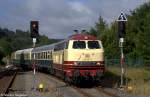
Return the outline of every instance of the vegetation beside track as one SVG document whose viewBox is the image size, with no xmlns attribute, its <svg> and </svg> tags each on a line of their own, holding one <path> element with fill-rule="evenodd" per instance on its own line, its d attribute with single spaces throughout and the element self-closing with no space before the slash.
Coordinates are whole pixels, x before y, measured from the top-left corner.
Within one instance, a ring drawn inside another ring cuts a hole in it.
<svg viewBox="0 0 150 97">
<path fill-rule="evenodd" d="M 125 88 L 126 91 L 131 93 L 135 95 L 143 95 L 150 96 L 150 86 L 149 88 L 150 84 L 150 68 L 148 67 L 139 68 L 131 67 L 127 67 L 125 71 L 126 71 L 125 74 L 125 78 L 124 80 L 126 85 Z M 108 71 L 106 74 L 107 77 L 111 76 L 114 80 L 116 78 L 120 79 L 120 71 L 121 71 L 119 67 L 115 67 L 112 66 L 108 67 L 108 69 L 109 73 Z M 116 83 L 118 83 L 118 80 L 115 80 Z M 130 89 L 129 91 L 129 87 L 131 87 Z"/>
<path fill-rule="evenodd" d="M 150 37 L 149 39 L 150 33 L 149 34 L 150 28 L 150 2 L 149 2 L 142 5 L 134 10 L 130 11 L 130 12 L 127 16 L 126 29 L 126 33 L 124 45 L 124 52 L 126 56 L 124 57 L 129 58 L 134 60 L 138 60 L 144 63 L 142 64 L 145 65 L 150 66 Z M 100 16 L 99 20 L 95 23 L 94 28 L 93 26 L 89 32 L 89 34 L 95 35 L 97 37 L 102 40 L 105 51 L 105 56 L 110 59 L 110 58 L 114 58 L 114 56 L 120 56 L 120 51 L 118 42 L 119 40 L 117 35 L 118 29 L 117 22 L 116 20 L 110 24 L 106 24 L 108 23 Z M 117 20 L 117 17 L 116 18 Z"/>
</svg>

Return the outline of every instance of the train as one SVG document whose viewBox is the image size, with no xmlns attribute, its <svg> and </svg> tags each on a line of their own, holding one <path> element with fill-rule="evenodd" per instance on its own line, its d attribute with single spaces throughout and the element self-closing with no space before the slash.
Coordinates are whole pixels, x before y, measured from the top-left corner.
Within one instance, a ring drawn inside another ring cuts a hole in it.
<svg viewBox="0 0 150 97">
<path fill-rule="evenodd" d="M 104 50 L 101 39 L 100 41 L 94 36 L 86 34 L 76 34 L 71 36 L 70 36 L 66 39 L 63 40 L 59 42 L 48 45 L 41 46 L 39 47 L 31 48 L 20 50 L 13 52 L 11 56 L 12 60 L 12 64 L 19 66 L 23 68 L 35 68 L 38 70 L 42 69 L 43 70 L 47 71 L 51 74 L 52 74 L 61 78 L 65 81 L 71 83 L 69 82 L 74 82 L 78 83 L 82 80 L 87 81 L 85 80 L 100 81 L 104 75 L 105 69 L 104 54 Z"/>
</svg>

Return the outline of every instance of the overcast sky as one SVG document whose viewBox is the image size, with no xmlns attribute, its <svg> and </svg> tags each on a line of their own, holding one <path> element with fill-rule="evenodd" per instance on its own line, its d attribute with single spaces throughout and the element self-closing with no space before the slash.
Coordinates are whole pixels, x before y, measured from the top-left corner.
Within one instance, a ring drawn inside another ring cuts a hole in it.
<svg viewBox="0 0 150 97">
<path fill-rule="evenodd" d="M 101 15 L 107 23 L 109 23 L 117 19 L 117 18 L 121 11 L 127 14 L 132 10 L 146 2 L 149 2 L 150 0 L 0 0 L 0 27 L 6 27 L 12 30 L 19 29 L 26 30 L 24 31 L 29 30 L 29 24 L 31 20 L 38 20 L 40 24 L 39 28 L 40 32 L 40 34 L 44 34 L 50 38 L 58 38 L 62 39 L 65 38 L 74 33 L 73 30 L 76 29 L 82 30 L 83 29 L 89 30 L 92 25 L 93 27 L 96 21 L 97 21 L 99 16 Z"/>
</svg>

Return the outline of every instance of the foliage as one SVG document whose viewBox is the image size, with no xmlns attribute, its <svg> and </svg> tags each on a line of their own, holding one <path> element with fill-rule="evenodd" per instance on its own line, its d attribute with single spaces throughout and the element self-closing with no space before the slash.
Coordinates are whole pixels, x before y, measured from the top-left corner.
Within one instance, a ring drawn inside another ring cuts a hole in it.
<svg viewBox="0 0 150 97">
<path fill-rule="evenodd" d="M 4 29 L 0 28 L 0 59 L 1 61 L 3 57 L 9 55 L 14 51 L 21 49 L 30 48 L 32 47 L 32 37 L 31 39 L 29 31 L 24 31 L 17 29 L 15 32 L 7 29 Z M 56 39 L 50 39 L 47 37 L 43 35 L 40 35 L 38 38 L 39 41 L 37 42 L 36 46 L 39 46 L 48 44 L 53 43 L 59 41 Z"/>
<path fill-rule="evenodd" d="M 144 95 L 141 97 L 145 96 L 143 97 L 149 97 L 150 95 L 150 86 L 149 88 L 150 84 L 150 74 L 149 70 L 150 70 L 148 67 L 140 68 L 136 68 L 129 67 L 125 69 L 124 80 L 126 86 L 125 90 L 126 88 L 126 91 L 131 93 L 135 95 Z M 112 78 L 116 78 L 118 75 L 120 78 L 120 70 L 119 66 L 109 66 L 111 67 L 107 67 L 107 75 Z M 128 86 L 132 87 L 133 89 L 132 91 L 128 91 L 128 87 L 127 89 Z M 108 74 L 109 72 L 109 76 Z M 111 73 L 111 77 L 110 75 Z M 120 81 L 119 82 L 120 84 Z"/>
<path fill-rule="evenodd" d="M 126 27 L 126 34 L 124 48 L 124 52 L 126 56 L 126 57 L 134 59 L 140 58 L 144 60 L 145 65 L 146 65 L 150 66 L 150 31 L 149 33 L 150 29 L 150 2 L 148 3 L 146 3 L 141 6 L 130 12 L 130 15 L 127 16 L 128 22 L 127 20 Z M 102 19 L 101 15 L 100 18 L 93 28 L 89 31 L 89 33 L 96 36 L 100 39 L 102 40 L 105 50 L 105 54 L 107 58 L 114 58 L 114 56 L 118 56 L 119 58 L 119 48 L 118 46 L 117 23 L 116 21 L 111 23 L 111 24 L 108 28 L 106 24 L 106 22 Z"/>
</svg>

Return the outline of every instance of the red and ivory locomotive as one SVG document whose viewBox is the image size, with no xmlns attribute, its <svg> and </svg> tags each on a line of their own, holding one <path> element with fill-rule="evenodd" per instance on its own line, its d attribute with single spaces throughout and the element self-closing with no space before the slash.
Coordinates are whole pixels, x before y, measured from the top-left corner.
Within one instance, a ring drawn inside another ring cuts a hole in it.
<svg viewBox="0 0 150 97">
<path fill-rule="evenodd" d="M 77 34 L 69 37 L 69 38 L 54 44 L 38 47 L 29 51 L 31 51 L 32 55 L 30 58 L 31 61 L 34 58 L 39 69 L 42 68 L 43 68 L 49 71 L 53 74 L 61 77 L 65 80 L 70 82 L 75 81 L 79 81 L 82 79 L 91 80 L 100 80 L 105 70 L 104 61 L 104 50 L 101 41 L 99 40 L 95 37 L 90 35 L 84 34 Z M 31 63 L 30 65 L 29 63 L 27 67 L 30 67 Z"/>
<path fill-rule="evenodd" d="M 75 81 L 80 79 L 81 78 L 88 78 L 97 79 L 101 77 L 103 75 L 104 71 L 104 57 L 103 53 L 104 53 L 103 47 L 101 41 L 96 39 L 94 36 L 82 34 L 78 34 L 70 37 L 65 41 L 55 46 L 56 48 L 54 48 L 53 57 L 54 68 L 59 71 L 61 71 L 65 74 L 65 78 L 68 80 L 75 80 Z M 55 49 L 63 44 L 64 44 L 65 49 L 64 47 L 62 50 L 55 50 Z"/>
</svg>

